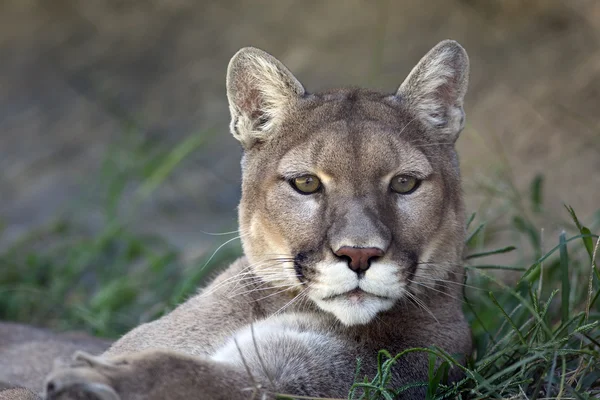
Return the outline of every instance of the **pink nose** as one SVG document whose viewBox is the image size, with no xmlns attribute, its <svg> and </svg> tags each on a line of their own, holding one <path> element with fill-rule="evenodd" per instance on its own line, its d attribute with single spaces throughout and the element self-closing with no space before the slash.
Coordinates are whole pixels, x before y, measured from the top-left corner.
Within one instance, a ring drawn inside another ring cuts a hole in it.
<svg viewBox="0 0 600 400">
<path fill-rule="evenodd" d="M 338 257 L 346 258 L 350 259 L 348 264 L 349 268 L 356 272 L 364 271 L 368 269 L 370 265 L 370 261 L 374 258 L 380 257 L 384 255 L 384 251 L 378 248 L 367 248 L 344 246 L 337 250 L 335 253 Z"/>
</svg>

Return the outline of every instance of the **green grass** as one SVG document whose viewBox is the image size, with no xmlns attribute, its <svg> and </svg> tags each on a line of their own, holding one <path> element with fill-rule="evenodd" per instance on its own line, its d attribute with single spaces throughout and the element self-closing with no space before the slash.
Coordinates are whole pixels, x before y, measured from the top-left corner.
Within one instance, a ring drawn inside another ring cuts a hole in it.
<svg viewBox="0 0 600 400">
<path fill-rule="evenodd" d="M 487 257 L 516 250 L 512 245 L 491 251 L 486 244 L 494 239 L 494 229 L 473 215 L 468 222 L 469 227 L 467 269 L 464 309 L 471 325 L 474 341 L 474 353 L 466 366 L 462 366 L 450 355 L 437 348 L 408 350 L 428 353 L 430 358 L 430 380 L 417 384 L 427 387 L 427 399 L 461 398 L 568 399 L 592 399 L 600 395 L 600 272 L 591 264 L 598 251 L 599 218 L 588 222 L 589 229 L 569 207 L 564 215 L 572 222 L 563 224 L 569 231 L 555 238 L 544 238 L 532 220 L 543 216 L 542 177 L 536 177 L 528 192 L 515 196 L 521 203 L 508 208 L 509 224 L 503 227 L 528 246 L 516 262 L 506 266 L 486 263 Z M 169 149 L 156 149 L 135 138 L 114 148 L 109 152 L 98 181 L 103 197 L 103 224 L 98 231 L 90 232 L 71 219 L 63 216 L 51 224 L 32 231 L 0 253 L 0 320 L 19 321 L 61 330 L 78 329 L 106 337 L 117 337 L 139 324 L 156 318 L 170 310 L 197 290 L 216 266 L 226 265 L 241 253 L 238 243 L 217 252 L 207 265 L 208 257 L 184 262 L 181 253 L 164 238 L 136 233 L 133 211 L 147 200 L 189 154 L 204 143 L 203 135 L 197 135 Z M 378 356 L 380 368 L 375 377 L 360 377 L 349 395 L 350 399 L 392 399 L 406 388 L 389 387 L 390 374 L 399 355 L 390 354 L 383 349 Z M 464 380 L 450 384 L 445 379 L 451 368 L 464 370 Z M 128 208 L 124 203 L 126 188 L 135 190 L 127 198 Z M 500 279 L 497 271 L 510 274 Z"/>
<path fill-rule="evenodd" d="M 200 132 L 171 147 L 148 142 L 140 134 L 128 133 L 108 151 L 98 177 L 88 190 L 99 194 L 102 219 L 100 228 L 92 232 L 79 222 L 78 215 L 88 212 L 85 199 L 75 199 L 54 222 L 33 230 L 6 249 L 0 252 L 0 320 L 19 321 L 60 330 L 74 329 L 109 338 L 115 338 L 144 322 L 157 318 L 196 292 L 215 267 L 226 265 L 242 253 L 239 244 L 233 243 L 217 253 L 208 266 L 204 258 L 183 262 L 181 252 L 161 236 L 141 234 L 135 230 L 137 210 L 188 156 L 210 138 L 209 132 Z"/>
</svg>

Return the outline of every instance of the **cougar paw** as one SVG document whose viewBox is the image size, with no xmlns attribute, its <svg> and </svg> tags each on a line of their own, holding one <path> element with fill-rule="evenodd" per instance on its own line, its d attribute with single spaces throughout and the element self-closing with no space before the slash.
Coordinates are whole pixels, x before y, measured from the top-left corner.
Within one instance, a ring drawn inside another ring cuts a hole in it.
<svg viewBox="0 0 600 400">
<path fill-rule="evenodd" d="M 122 363 L 116 363 L 106 359 L 88 354 L 84 352 L 76 352 L 70 365 L 60 367 L 51 373 L 46 381 L 45 390 L 45 400 L 120 400 L 120 397 L 113 388 L 110 381 L 111 372 L 115 372 Z"/>
</svg>

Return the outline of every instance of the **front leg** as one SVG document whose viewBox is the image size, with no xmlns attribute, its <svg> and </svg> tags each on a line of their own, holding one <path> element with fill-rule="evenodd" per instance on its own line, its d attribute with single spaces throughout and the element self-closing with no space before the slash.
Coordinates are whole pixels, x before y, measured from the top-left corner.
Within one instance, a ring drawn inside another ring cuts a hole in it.
<svg viewBox="0 0 600 400">
<path fill-rule="evenodd" d="M 247 399 L 274 399 L 277 394 L 298 395 L 318 397 L 346 397 L 354 378 L 356 353 L 334 336 L 314 328 L 310 318 L 298 316 L 263 321 L 239 331 L 225 344 L 210 357 L 196 357 L 168 351 L 154 350 L 107 358 L 78 353 L 71 368 L 56 370 L 47 380 L 47 399 L 85 399 L 94 398 L 103 400 L 172 399 L 228 400 Z"/>
<path fill-rule="evenodd" d="M 162 399 L 185 400 L 191 399 L 224 400 L 239 400 L 253 398 L 253 393 L 261 390 L 260 384 L 252 381 L 247 372 L 225 364 L 202 358 L 198 358 L 163 350 L 151 350 L 129 355 L 107 358 L 92 356 L 86 353 L 80 352 L 75 355 L 71 366 L 58 368 L 48 377 L 46 385 L 46 400 L 135 400 L 139 399 L 158 400 Z"/>
</svg>

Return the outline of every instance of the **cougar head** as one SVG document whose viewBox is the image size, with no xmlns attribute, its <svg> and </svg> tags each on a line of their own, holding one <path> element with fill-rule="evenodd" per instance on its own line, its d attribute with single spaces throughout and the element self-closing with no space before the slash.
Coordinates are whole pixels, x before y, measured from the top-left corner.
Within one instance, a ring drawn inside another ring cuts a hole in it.
<svg viewBox="0 0 600 400">
<path fill-rule="evenodd" d="M 232 119 L 230 130 L 244 147 L 242 189 L 239 217 L 244 251 L 256 274 L 274 285 L 303 293 L 322 309 L 333 314 L 345 325 L 365 324 L 403 300 L 428 301 L 439 292 L 459 292 L 460 285 L 444 285 L 439 282 L 458 282 L 463 276 L 461 265 L 465 234 L 459 167 L 454 144 L 464 124 L 463 100 L 468 82 L 468 57 L 463 48 L 455 41 L 442 41 L 423 57 L 395 93 L 389 94 L 359 89 L 340 89 L 311 94 L 307 91 L 282 63 L 263 51 L 253 48 L 242 48 L 230 61 L 227 78 L 227 91 Z M 445 296 L 441 301 L 450 302 L 452 297 Z"/>
</svg>

